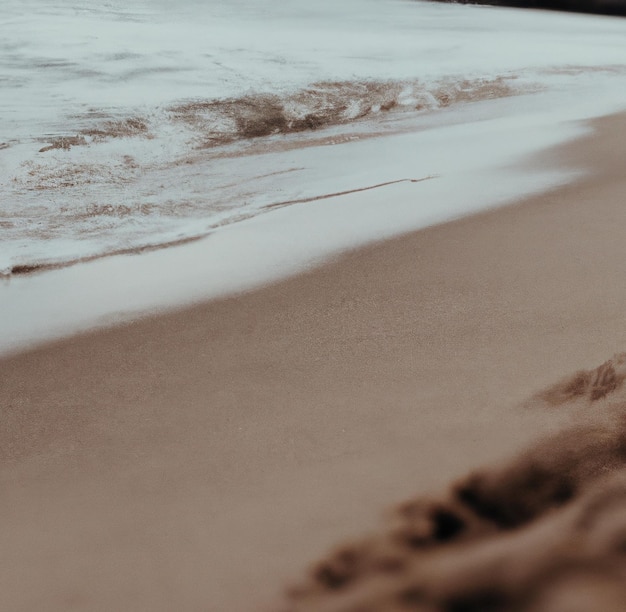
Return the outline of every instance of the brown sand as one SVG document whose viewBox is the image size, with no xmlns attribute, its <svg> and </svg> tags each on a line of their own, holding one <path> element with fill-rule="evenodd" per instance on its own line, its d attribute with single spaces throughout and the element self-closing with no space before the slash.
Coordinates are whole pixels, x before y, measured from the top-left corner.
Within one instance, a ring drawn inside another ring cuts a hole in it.
<svg viewBox="0 0 626 612">
<path fill-rule="evenodd" d="M 432 497 L 418 496 L 399 505 L 382 528 L 364 538 L 342 545 L 312 567 L 306 582 L 289 590 L 288 611 L 379 612 L 418 610 L 424 612 L 568 612 L 620 611 L 626 609 L 626 391 L 623 384 L 626 378 L 625 355 L 620 354 L 592 371 L 577 373 L 534 398 L 536 409 L 566 404 L 581 411 L 578 417 L 593 423 L 552 434 L 508 463 L 483 468 L 457 482 L 443 495 Z M 590 420 L 583 416 L 590 412 L 596 415 Z"/>
<path fill-rule="evenodd" d="M 481 465 L 499 465 L 539 436 L 573 423 L 586 425 L 604 417 L 620 384 L 592 403 L 590 380 L 562 385 L 524 405 L 526 398 L 576 371 L 595 366 L 626 346 L 626 239 L 626 180 L 621 166 L 626 152 L 626 114 L 597 121 L 597 134 L 558 153 L 568 163 L 593 165 L 593 173 L 581 182 L 507 208 L 446 224 L 352 253 L 307 274 L 240 297 L 215 302 L 66 340 L 0 362 L 3 425 L 0 435 L 2 457 L 0 509 L 0 610 L 196 610 L 235 611 L 267 609 L 285 586 L 303 574 L 310 561 L 325 554 L 334 543 L 358 536 L 375 526 L 382 510 L 414 494 L 437 493 Z M 601 575 L 586 589 L 609 592 Z"/>
</svg>

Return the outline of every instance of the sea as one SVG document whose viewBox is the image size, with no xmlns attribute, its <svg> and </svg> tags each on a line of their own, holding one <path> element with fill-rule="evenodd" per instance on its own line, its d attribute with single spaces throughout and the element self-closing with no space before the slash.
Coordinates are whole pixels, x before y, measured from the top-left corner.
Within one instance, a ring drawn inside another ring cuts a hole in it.
<svg viewBox="0 0 626 612">
<path fill-rule="evenodd" d="M 81 303 L 82 312 L 105 318 L 248 287 L 320 260 L 328 254 L 469 213 L 571 180 L 583 169 L 550 168 L 533 160 L 542 151 L 588 131 L 587 119 L 626 108 L 626 19 L 611 17 L 404 0 L 3 0 L 0 16 L 0 280 L 0 309 L 4 310 L 0 349 L 69 329 L 79 318 L 66 301 Z M 174 250 L 198 241 L 204 244 L 178 260 Z M 138 276 L 151 286 L 133 302 Z M 101 270 L 83 265 L 126 256 Z M 68 267 L 78 269 L 66 279 L 51 274 Z M 185 282 L 181 269 L 198 271 Z M 71 297 L 78 287 L 92 296 Z M 100 274 L 96 296 L 93 277 Z M 46 304 L 31 312 L 33 302 Z"/>
</svg>

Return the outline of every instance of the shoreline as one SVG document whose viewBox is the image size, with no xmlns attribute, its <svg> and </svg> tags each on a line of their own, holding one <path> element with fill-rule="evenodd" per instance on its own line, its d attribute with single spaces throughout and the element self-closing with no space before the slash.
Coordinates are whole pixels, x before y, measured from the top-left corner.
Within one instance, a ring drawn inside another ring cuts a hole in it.
<svg viewBox="0 0 626 612">
<path fill-rule="evenodd" d="M 251 218 L 218 229 L 205 238 L 162 249 L 149 249 L 139 254 L 113 255 L 70 266 L 0 279 L 0 298 L 6 315 L 0 322 L 0 355 L 16 353 L 45 342 L 78 333 L 181 308 L 194 303 L 240 294 L 310 270 L 349 251 L 492 207 L 505 206 L 523 195 L 546 191 L 577 178 L 581 165 L 555 167 L 554 155 L 547 155 L 545 163 L 534 165 L 527 161 L 588 132 L 588 109 L 576 108 L 556 123 L 540 109 L 552 98 L 525 98 L 530 107 L 520 111 L 518 100 L 494 100 L 423 118 L 418 124 L 405 126 L 408 132 L 300 152 L 318 171 L 350 161 L 350 179 L 345 181 L 344 189 L 330 189 L 335 180 L 318 185 L 323 194 L 304 199 L 296 206 L 277 207 Z M 390 159 L 379 169 L 375 161 L 382 154 Z"/>
<path fill-rule="evenodd" d="M 565 146 L 560 159 L 571 165 L 593 160 L 592 173 L 575 183 L 521 201 L 342 254 L 318 268 L 249 293 L 82 334 L 0 360 L 0 402 L 6 414 L 1 438 L 3 499 L 0 503 L 3 548 L 1 607 L 14 610 L 63 609 L 239 610 L 259 609 L 336 541 L 368 530 L 385 507 L 417 492 L 437 491 L 475 467 L 499 462 L 545 433 L 561 429 L 577 415 L 569 411 L 520 409 L 526 398 L 574 371 L 595 365 L 626 346 L 625 288 L 619 281 L 626 253 L 622 232 L 626 212 L 621 204 L 626 187 L 620 165 L 626 114 L 596 120 L 597 133 Z"/>
</svg>

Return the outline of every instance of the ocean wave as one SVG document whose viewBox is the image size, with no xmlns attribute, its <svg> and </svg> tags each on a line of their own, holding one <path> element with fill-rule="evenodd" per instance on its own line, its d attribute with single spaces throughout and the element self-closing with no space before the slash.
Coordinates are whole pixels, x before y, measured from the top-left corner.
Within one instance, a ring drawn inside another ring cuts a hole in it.
<svg viewBox="0 0 626 612">
<path fill-rule="evenodd" d="M 474 79 L 446 80 L 429 87 L 417 81 L 348 81 L 315 83 L 304 89 L 285 96 L 264 93 L 220 100 L 193 100 L 170 108 L 173 120 L 183 122 L 197 130 L 202 137 L 205 146 L 214 146 L 235 140 L 320 129 L 327 126 L 341 124 L 399 108 L 420 111 L 432 110 L 458 103 L 513 95 L 518 91 L 514 86 L 514 77 L 498 77 L 489 79 Z"/>
<path fill-rule="evenodd" d="M 95 110 L 82 118 L 90 124 L 74 134 L 59 135 L 49 139 L 39 152 L 82 146 L 109 139 L 139 136 L 150 139 L 167 125 L 173 125 L 188 132 L 189 141 L 199 148 L 210 148 L 242 140 L 272 135 L 318 130 L 329 126 L 340 125 L 396 109 L 424 112 L 446 107 L 452 104 L 511 96 L 528 90 L 517 83 L 514 75 L 490 78 L 458 79 L 448 78 L 428 85 L 418 80 L 360 81 L 334 81 L 318 82 L 300 90 L 281 94 L 265 92 L 248 93 L 242 96 L 219 99 L 196 99 L 182 101 L 145 117 L 137 116 L 121 119 L 94 120 Z"/>
</svg>

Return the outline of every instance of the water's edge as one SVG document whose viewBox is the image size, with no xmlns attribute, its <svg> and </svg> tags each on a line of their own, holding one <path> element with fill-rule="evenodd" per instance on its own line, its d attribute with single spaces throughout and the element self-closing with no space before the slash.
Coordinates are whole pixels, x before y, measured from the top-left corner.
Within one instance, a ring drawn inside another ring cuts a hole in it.
<svg viewBox="0 0 626 612">
<path fill-rule="evenodd" d="M 171 248 L 134 255 L 118 255 L 66 268 L 13 278 L 0 283 L 0 296 L 4 316 L 0 322 L 0 354 L 8 355 L 49 341 L 90 329 L 110 326 L 197 302 L 238 294 L 275 282 L 321 264 L 340 253 L 489 208 L 517 201 L 524 197 L 554 188 L 580 177 L 580 169 L 565 169 L 555 157 L 552 169 L 525 163 L 536 155 L 589 132 L 585 122 L 570 120 L 555 126 L 549 116 L 533 116 L 533 126 L 518 116 L 487 119 L 475 109 L 474 120 L 446 128 L 385 137 L 377 141 L 374 147 L 388 146 L 401 156 L 409 156 L 427 144 L 431 151 L 435 142 L 446 150 L 455 145 L 460 157 L 482 161 L 424 181 L 400 181 L 272 210 L 264 214 L 220 229 L 207 238 Z M 372 162 L 371 140 L 341 145 L 347 149 L 339 153 Z M 480 150 L 461 150 L 480 141 Z M 434 208 L 419 203 L 437 203 Z"/>
</svg>

